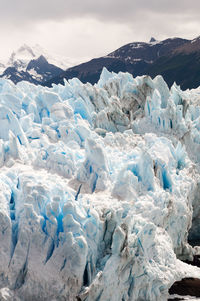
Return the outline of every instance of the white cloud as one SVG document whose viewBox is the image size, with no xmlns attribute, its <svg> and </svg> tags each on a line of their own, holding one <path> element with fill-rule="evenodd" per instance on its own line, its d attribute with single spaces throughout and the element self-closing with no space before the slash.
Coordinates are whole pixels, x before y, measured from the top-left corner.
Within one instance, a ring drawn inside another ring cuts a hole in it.
<svg viewBox="0 0 200 301">
<path fill-rule="evenodd" d="M 39 43 L 50 51 L 56 52 L 73 58 L 96 57 L 106 54 L 119 47 L 127 43 L 134 41 L 148 41 L 152 35 L 159 39 L 176 36 L 187 38 L 193 38 L 199 35 L 198 28 L 200 28 L 199 12 L 200 8 L 200 0 L 193 1 L 179 0 L 175 1 L 169 0 L 105 0 L 98 1 L 90 0 L 28 0 L 0 0 L 0 35 L 1 39 L 0 58 L 8 54 L 17 47 L 24 43 L 31 44 Z"/>
</svg>

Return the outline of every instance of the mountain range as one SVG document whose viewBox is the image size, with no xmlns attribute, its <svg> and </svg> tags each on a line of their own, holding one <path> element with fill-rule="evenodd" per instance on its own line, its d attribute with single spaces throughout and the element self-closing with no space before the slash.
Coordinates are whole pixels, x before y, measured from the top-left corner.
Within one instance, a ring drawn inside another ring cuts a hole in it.
<svg viewBox="0 0 200 301">
<path fill-rule="evenodd" d="M 149 43 L 141 42 L 135 42 L 127 44 L 112 52 L 102 57 L 93 59 L 87 62 L 78 65 L 74 62 L 61 58 L 57 59 L 53 56 L 49 56 L 41 47 L 37 46 L 32 48 L 26 45 L 24 45 L 12 54 L 6 66 L 0 62 L 0 71 L 2 74 L 0 77 L 11 79 L 14 83 L 24 80 L 31 82 L 35 84 L 39 84 L 50 87 L 53 83 L 57 84 L 59 83 L 63 84 L 65 79 L 67 80 L 77 76 L 83 83 L 89 82 L 93 84 L 98 81 L 103 67 L 105 67 L 110 71 L 117 72 L 121 71 L 130 73 L 134 76 L 149 75 L 153 78 L 160 73 L 170 87 L 175 81 L 182 89 L 195 88 L 200 85 L 200 36 L 192 40 L 177 38 L 169 38 L 162 41 L 158 41 L 152 37 Z"/>
<path fill-rule="evenodd" d="M 199 37 L 192 40 L 190 40 L 179 38 L 171 38 L 161 41 L 157 41 L 152 37 L 149 43 L 141 42 L 136 42 L 125 45 L 103 57 L 93 59 L 85 63 L 68 69 L 56 77 L 45 83 L 45 85 L 49 86 L 53 83 L 63 83 L 63 79 L 69 79 L 73 77 L 79 78 L 83 83 L 88 82 L 93 84 L 97 82 L 103 67 L 106 67 L 109 71 L 120 72 L 118 71 L 129 72 L 134 76 L 147 75 L 154 77 L 159 74 L 161 75 L 170 87 L 175 81 L 182 89 L 195 88 L 200 85 L 200 37 Z"/>
<path fill-rule="evenodd" d="M 31 47 L 25 44 L 20 47 L 20 48 L 13 52 L 7 61 L 0 61 L 0 77 L 12 80 L 15 84 L 16 83 L 23 80 L 28 81 L 35 84 L 41 84 L 55 77 L 64 72 L 68 68 L 74 65 L 78 64 L 79 61 L 71 59 L 67 57 L 63 57 L 56 55 L 50 55 L 47 51 L 37 44 Z"/>
</svg>

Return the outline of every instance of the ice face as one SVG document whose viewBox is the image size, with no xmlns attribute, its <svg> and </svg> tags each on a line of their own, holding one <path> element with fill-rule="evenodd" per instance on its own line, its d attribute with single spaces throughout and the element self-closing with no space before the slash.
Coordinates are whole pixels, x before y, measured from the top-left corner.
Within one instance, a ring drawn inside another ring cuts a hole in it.
<svg viewBox="0 0 200 301">
<path fill-rule="evenodd" d="M 200 269 L 186 264 L 179 259 L 188 259 L 198 252 L 198 248 L 192 248 L 188 243 L 188 231 L 190 240 L 199 240 L 199 213 L 200 109 L 199 105 L 200 89 L 183 91 L 175 84 L 170 91 L 161 76 L 152 79 L 146 76 L 134 78 L 128 73 L 111 73 L 104 69 L 97 85 L 83 84 L 76 78 L 62 85 L 54 85 L 51 89 L 22 82 L 16 85 L 6 80 L 0 80 L 0 277 L 0 299 L 5 300 L 83 300 L 91 301 L 98 300 L 124 301 L 129 300 L 167 300 L 168 289 L 176 281 L 184 277 L 200 277 Z"/>
</svg>

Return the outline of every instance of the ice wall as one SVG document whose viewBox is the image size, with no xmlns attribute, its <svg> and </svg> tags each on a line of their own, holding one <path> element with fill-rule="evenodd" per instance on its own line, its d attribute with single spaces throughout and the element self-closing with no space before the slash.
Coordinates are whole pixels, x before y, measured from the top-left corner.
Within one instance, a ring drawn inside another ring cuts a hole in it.
<svg viewBox="0 0 200 301">
<path fill-rule="evenodd" d="M 192 248 L 188 243 L 188 231 L 190 230 L 189 240 L 199 240 L 199 169 L 200 89 L 183 91 L 175 84 L 170 91 L 161 76 L 157 76 L 154 80 L 146 76 L 134 78 L 128 73 L 111 73 L 104 69 L 97 85 L 83 84 L 77 79 L 70 80 L 63 85 L 55 85 L 50 89 L 22 82 L 15 85 L 8 80 L 0 79 L 0 275 L 0 300 L 70 300 L 104 301 L 147 300 L 167 300 L 169 287 L 176 281 L 186 277 L 200 277 L 200 270 L 184 263 L 179 259 L 188 259 L 198 252 L 198 248 Z"/>
</svg>

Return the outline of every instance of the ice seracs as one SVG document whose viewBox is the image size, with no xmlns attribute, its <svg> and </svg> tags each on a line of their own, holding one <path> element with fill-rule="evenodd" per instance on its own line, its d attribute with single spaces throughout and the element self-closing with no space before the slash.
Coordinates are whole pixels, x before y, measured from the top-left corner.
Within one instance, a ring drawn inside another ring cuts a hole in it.
<svg viewBox="0 0 200 301">
<path fill-rule="evenodd" d="M 150 78 L 146 76 L 134 78 L 128 73 L 111 73 L 104 69 L 97 85 L 83 84 L 77 79 L 70 80 L 63 85 L 55 85 L 51 88 L 36 86 L 26 82 L 15 84 L 7 80 L 0 80 L 0 222 L 0 299 L 5 300 L 74 300 L 100 301 L 143 300 L 167 300 L 169 289 L 174 282 L 186 277 L 200 278 L 200 269 L 179 260 L 192 259 L 199 251 L 199 247 L 194 248 L 187 242 L 199 240 L 199 212 L 199 124 L 200 112 L 198 100 L 200 96 L 199 89 L 190 91 L 182 91 L 175 85 L 169 90 L 162 77 Z"/>
</svg>

